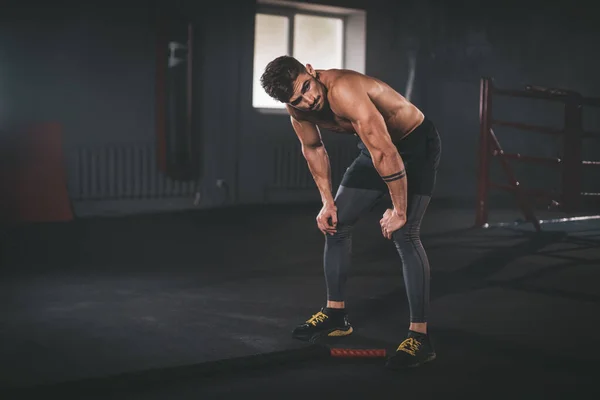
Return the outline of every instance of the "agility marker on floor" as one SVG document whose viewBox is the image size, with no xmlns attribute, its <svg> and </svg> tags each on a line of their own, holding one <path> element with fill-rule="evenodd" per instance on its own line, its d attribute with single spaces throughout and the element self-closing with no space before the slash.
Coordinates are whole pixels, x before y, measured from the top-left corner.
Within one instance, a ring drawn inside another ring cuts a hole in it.
<svg viewBox="0 0 600 400">
<path fill-rule="evenodd" d="M 386 349 L 354 349 L 350 348 L 346 349 L 342 348 L 333 348 L 329 350 L 332 357 L 360 357 L 371 358 L 386 357 Z"/>
</svg>

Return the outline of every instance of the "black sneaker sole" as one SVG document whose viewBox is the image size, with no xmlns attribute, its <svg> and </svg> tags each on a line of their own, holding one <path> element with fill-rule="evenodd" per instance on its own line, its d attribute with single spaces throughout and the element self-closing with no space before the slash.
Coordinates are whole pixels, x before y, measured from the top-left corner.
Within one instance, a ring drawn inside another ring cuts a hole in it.
<svg viewBox="0 0 600 400">
<path fill-rule="evenodd" d="M 300 335 L 292 334 L 292 338 L 304 341 L 313 342 L 324 336 L 335 337 L 340 337 L 347 336 L 353 333 L 353 327 L 348 327 L 350 328 L 344 329 L 335 328 L 328 330 L 324 331 L 312 334 L 313 335 Z"/>
<path fill-rule="evenodd" d="M 432 353 L 426 358 L 414 364 L 406 365 L 396 365 L 388 361 L 385 366 L 389 369 L 394 370 L 398 370 L 414 368 L 419 367 L 428 362 L 430 362 L 436 359 L 436 353 Z"/>
</svg>

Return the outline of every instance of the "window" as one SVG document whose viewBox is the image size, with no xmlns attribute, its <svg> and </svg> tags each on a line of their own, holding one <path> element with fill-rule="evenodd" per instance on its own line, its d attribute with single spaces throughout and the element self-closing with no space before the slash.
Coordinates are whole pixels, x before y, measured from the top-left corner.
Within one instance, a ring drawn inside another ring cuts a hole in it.
<svg viewBox="0 0 600 400">
<path fill-rule="evenodd" d="M 364 72 L 364 11 L 354 10 L 303 4 L 292 7 L 289 2 L 281 2 L 274 0 L 258 0 L 262 4 L 255 17 L 254 59 L 253 72 L 253 107 L 261 109 L 283 109 L 285 105 L 269 97 L 260 84 L 260 77 L 269 61 L 283 54 L 292 55 L 304 64 L 309 63 L 318 69 L 341 68 L 349 68 Z M 346 51 L 345 45 L 350 41 L 353 45 L 352 51 Z M 358 58 L 355 46 L 358 42 L 358 48 L 363 47 Z M 357 25 L 356 15 L 362 18 Z M 281 6 L 287 4 L 288 8 Z"/>
<path fill-rule="evenodd" d="M 289 17 L 266 14 L 257 14 L 255 20 L 255 35 L 254 66 L 253 95 L 253 106 L 257 108 L 284 108 L 283 104 L 279 104 L 264 91 L 260 84 L 260 77 L 264 69 L 268 62 L 280 55 L 289 54 Z"/>
<path fill-rule="evenodd" d="M 339 18 L 306 15 L 297 13 L 294 17 L 293 49 L 292 54 L 303 63 L 309 62 L 315 64 L 317 68 L 321 69 L 340 68 L 344 68 L 343 57 L 343 20 Z"/>
</svg>

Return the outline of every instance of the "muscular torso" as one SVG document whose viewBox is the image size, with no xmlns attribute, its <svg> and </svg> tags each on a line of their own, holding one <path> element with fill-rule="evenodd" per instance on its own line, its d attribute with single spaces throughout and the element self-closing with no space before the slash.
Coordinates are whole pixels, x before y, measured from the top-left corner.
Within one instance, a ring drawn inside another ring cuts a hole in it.
<svg viewBox="0 0 600 400">
<path fill-rule="evenodd" d="M 347 74 L 352 74 L 354 79 L 360 79 L 362 87 L 366 89 L 370 99 L 383 117 L 392 140 L 397 141 L 411 133 L 424 119 L 423 113 L 415 106 L 388 85 L 377 79 L 347 70 L 328 70 L 326 71 L 318 71 L 322 74 L 328 74 L 335 84 L 336 79 Z M 295 118 L 312 122 L 320 128 L 339 133 L 356 134 L 351 122 L 333 113 L 328 103 L 321 111 L 305 111 L 289 108 L 290 112 Z"/>
</svg>

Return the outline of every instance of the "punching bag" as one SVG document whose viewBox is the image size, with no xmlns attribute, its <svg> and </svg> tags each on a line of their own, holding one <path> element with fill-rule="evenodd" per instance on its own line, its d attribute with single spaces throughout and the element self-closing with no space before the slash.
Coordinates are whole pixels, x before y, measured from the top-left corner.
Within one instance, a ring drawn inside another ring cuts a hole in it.
<svg viewBox="0 0 600 400">
<path fill-rule="evenodd" d="M 158 41 L 157 92 L 157 124 L 158 146 L 158 160 L 160 169 L 172 179 L 186 181 L 198 179 L 200 174 L 198 162 L 199 149 L 194 138 L 193 97 L 193 31 L 192 24 L 179 18 L 173 18 L 163 17 Z"/>
<path fill-rule="evenodd" d="M 166 84 L 166 92 L 167 96 L 166 109 L 166 122 L 167 130 L 166 151 L 168 164 L 179 167 L 182 170 L 189 168 L 191 148 L 190 122 L 188 118 L 190 116 L 188 112 L 188 50 L 187 45 L 172 40 L 169 44 L 169 53 Z"/>
</svg>

